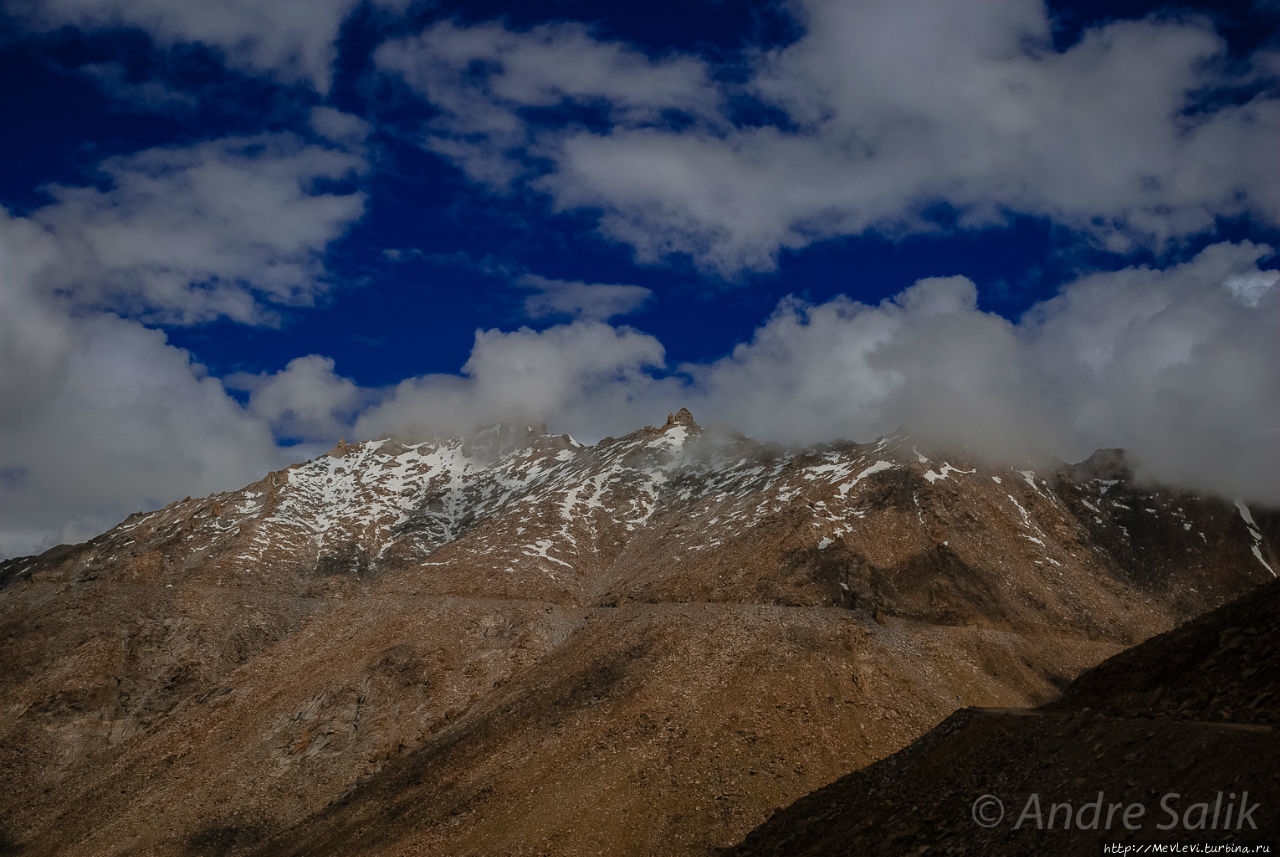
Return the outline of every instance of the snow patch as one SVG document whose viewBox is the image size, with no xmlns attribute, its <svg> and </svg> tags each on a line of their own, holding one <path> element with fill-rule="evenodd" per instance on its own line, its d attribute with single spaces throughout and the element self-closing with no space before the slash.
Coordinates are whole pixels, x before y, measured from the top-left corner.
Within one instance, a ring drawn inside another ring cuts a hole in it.
<svg viewBox="0 0 1280 857">
<path fill-rule="evenodd" d="M 948 463 L 944 463 L 940 471 L 936 472 L 931 469 L 923 475 L 931 484 L 936 481 L 941 480 L 945 480 L 950 473 L 971 474 L 976 472 L 976 469 L 967 471 L 956 468 Z"/>
<path fill-rule="evenodd" d="M 1239 498 L 1235 498 L 1234 503 L 1250 534 L 1252 542 L 1251 550 L 1257 560 L 1276 578 L 1276 572 L 1266 561 L 1261 552 L 1261 546 L 1263 539 L 1262 535 L 1256 524 L 1250 511 L 1245 503 Z"/>
<path fill-rule="evenodd" d="M 876 473 L 891 469 L 897 466 L 890 461 L 879 460 L 863 470 L 853 479 L 840 485 L 837 490 L 841 497 L 847 496 L 848 492 L 854 487 L 863 479 Z"/>
</svg>

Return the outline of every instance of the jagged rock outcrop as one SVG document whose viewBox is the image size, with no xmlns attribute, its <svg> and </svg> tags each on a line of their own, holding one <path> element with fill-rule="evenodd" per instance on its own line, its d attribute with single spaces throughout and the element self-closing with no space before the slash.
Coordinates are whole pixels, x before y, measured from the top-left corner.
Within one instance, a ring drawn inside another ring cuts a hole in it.
<svg viewBox="0 0 1280 857">
<path fill-rule="evenodd" d="M 488 439 L 350 443 L 239 490 L 137 514 L 90 542 L 0 564 L 0 766 L 10 787 L 0 802 L 0 831 L 27 854 L 541 854 L 694 854 L 734 842 L 778 805 L 898 749 L 963 705 L 1033 705 L 1049 700 L 1082 668 L 1274 577 L 1277 516 L 1230 503 L 1137 486 L 1122 478 L 996 467 L 916 448 L 906 434 L 793 451 L 702 428 L 683 409 L 664 424 L 590 446 L 531 427 L 497 428 Z"/>
</svg>

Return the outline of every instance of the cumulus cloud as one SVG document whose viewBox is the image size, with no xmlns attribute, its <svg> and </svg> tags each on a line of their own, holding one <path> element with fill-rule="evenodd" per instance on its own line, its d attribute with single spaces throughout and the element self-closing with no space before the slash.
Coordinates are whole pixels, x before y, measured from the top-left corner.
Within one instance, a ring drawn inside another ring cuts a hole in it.
<svg viewBox="0 0 1280 857">
<path fill-rule="evenodd" d="M 1213 245 L 1187 263 L 1165 270 L 1138 268 L 1087 277 L 1039 307 L 1024 324 L 1035 334 L 1033 355 L 1050 396 L 1051 410 L 1069 430 L 1077 452 L 1089 446 L 1116 445 L 1132 449 L 1141 467 L 1155 478 L 1277 504 L 1280 498 L 1280 385 L 1280 287 L 1280 272 L 1255 265 L 1271 248 L 1246 243 Z M 1243 296 L 1232 286 L 1242 278 L 1270 283 Z"/>
<path fill-rule="evenodd" d="M 411 436 L 453 434 L 496 421 L 541 421 L 585 439 L 624 432 L 686 404 L 699 416 L 768 440 L 808 443 L 841 437 L 866 440 L 904 426 L 926 447 L 968 450 L 996 461 L 1079 460 L 1100 447 L 1129 447 L 1143 477 L 1269 504 L 1280 504 L 1280 340 L 1280 272 L 1257 267 L 1270 248 L 1246 243 L 1213 245 L 1184 264 L 1166 270 L 1138 267 L 1083 277 L 1015 323 L 977 308 L 975 285 L 965 277 L 925 278 L 875 306 L 840 297 L 817 306 L 787 298 L 751 339 L 717 361 L 666 368 L 660 342 L 633 329 L 580 320 L 543 331 L 480 331 L 462 375 L 434 375 L 405 381 L 360 416 L 354 434 L 365 438 L 394 432 Z M 1243 294 L 1233 283 L 1255 283 Z"/>
<path fill-rule="evenodd" d="M 372 124 L 358 116 L 340 111 L 324 105 L 312 108 L 310 115 L 311 126 L 320 136 L 333 143 L 348 149 L 359 149 L 373 130 Z"/>
<path fill-rule="evenodd" d="M 1041 456 L 1077 461 L 1099 447 L 1127 446 L 1144 474 L 1156 480 L 1274 503 L 1280 502 L 1280 405 L 1273 392 L 1280 388 L 1280 292 L 1277 272 L 1255 267 L 1271 249 L 1246 243 L 1213 245 L 1189 262 L 1166 270 L 1134 268 L 1085 276 L 1014 323 L 976 308 L 976 288 L 966 278 L 925 279 L 874 308 L 840 298 L 816 307 L 788 300 L 751 341 L 717 363 L 683 368 L 692 376 L 691 401 L 718 418 L 773 438 L 812 441 L 838 436 L 869 438 L 903 425 L 924 443 L 951 448 L 962 444 L 996 461 Z M 1267 285 L 1243 299 L 1231 284 L 1242 276 Z"/>
<path fill-rule="evenodd" d="M 699 408 L 732 425 L 772 439 L 811 442 L 837 437 L 869 439 L 905 424 L 925 443 L 979 445 L 1011 461 L 1054 445 L 1052 417 L 1044 413 L 1027 370 L 1016 328 L 1006 319 L 977 310 L 975 285 L 964 277 L 924 279 L 877 306 L 867 306 L 843 297 L 815 306 L 787 299 L 750 342 L 738 346 L 731 355 L 707 365 L 682 367 L 693 379 L 692 390 Z"/>
<path fill-rule="evenodd" d="M 626 46 L 594 39 L 582 28 L 511 31 L 495 25 L 437 25 L 416 39 L 390 43 L 377 54 L 381 66 L 402 76 L 443 114 L 428 134 L 427 147 L 453 160 L 474 179 L 499 185 L 521 178 L 550 196 L 556 208 L 595 210 L 604 235 L 633 247 L 641 262 L 658 262 L 680 253 L 723 275 L 772 268 L 780 251 L 834 236 L 874 231 L 895 235 L 941 229 L 930 213 L 946 208 L 961 228 L 1003 224 L 1012 213 L 1050 218 L 1113 250 L 1164 246 L 1213 227 L 1216 218 L 1247 214 L 1280 224 L 1280 186 L 1272 179 L 1274 139 L 1280 138 L 1280 101 L 1274 95 L 1275 67 L 1261 54 L 1241 78 L 1225 75 L 1225 43 L 1205 18 L 1163 17 L 1098 25 L 1064 51 L 1052 47 L 1049 11 L 1039 0 L 986 4 L 924 0 L 873 0 L 857 3 L 797 3 L 804 35 L 789 46 L 747 57 L 744 85 L 712 85 L 720 68 L 690 57 L 649 60 Z M 585 102 L 602 105 L 594 127 L 530 110 Z M 730 108 L 748 97 L 781 114 L 778 122 L 734 124 Z M 1240 83 L 1253 87 L 1254 98 L 1216 97 Z M 670 110 L 685 112 L 693 121 L 668 122 Z M 620 82 L 645 83 L 639 92 Z"/>
<path fill-rule="evenodd" d="M 257 478 L 283 461 L 265 422 L 249 419 L 216 379 L 210 378 L 186 351 L 168 345 L 162 333 L 113 315 L 70 317 L 9 286 L 11 266 L 5 265 L 0 295 L 0 447 L 0 556 L 28 552 L 94 535 L 132 511 L 153 507 L 177 498 L 232 488 Z M 10 241 L 34 236 L 8 219 L 0 230 L 1 258 L 17 256 Z M 34 245 L 23 240 L 21 254 L 30 254 Z"/>
<path fill-rule="evenodd" d="M 517 285 L 535 291 L 525 300 L 525 310 L 530 317 L 566 316 L 594 320 L 604 320 L 634 312 L 652 298 L 652 291 L 644 287 L 620 284 L 591 284 L 583 282 L 552 279 L 533 274 L 524 274 L 517 279 Z"/>
<path fill-rule="evenodd" d="M 272 0 L 269 4 L 245 0 L 210 3 L 195 3 L 184 0 L 17 0 L 11 8 L 31 25 L 50 29 L 66 25 L 89 29 L 132 27 L 146 31 L 157 43 L 166 46 L 199 42 L 220 52 L 230 67 L 257 74 L 268 73 L 289 82 L 307 82 L 325 92 L 329 86 L 339 30 L 346 17 L 359 5 L 358 0 Z M 403 9 L 408 0 L 377 0 L 379 5 Z"/>
<path fill-rule="evenodd" d="M 460 375 L 437 374 L 408 379 L 393 388 L 384 401 L 362 414 L 355 427 L 355 435 L 364 438 L 392 434 L 414 437 L 462 434 L 478 426 L 507 422 L 547 422 L 568 431 L 585 431 L 597 437 L 602 430 L 648 416 L 646 404 L 665 383 L 650 372 L 664 365 L 664 348 L 655 338 L 626 327 L 613 327 L 602 322 L 581 320 L 540 331 L 523 328 L 510 332 L 495 330 L 477 331 L 471 354 Z"/>
<path fill-rule="evenodd" d="M 130 512 L 155 507 L 178 498 L 233 488 L 258 478 L 283 462 L 266 424 L 249 419 L 216 379 L 208 377 L 186 352 L 168 345 L 163 334 L 130 321 L 106 315 L 63 322 L 67 348 L 56 355 L 56 375 L 52 387 L 12 398 L 13 383 L 6 384 L 5 409 L 14 408 L 0 427 L 0 470 L 11 477 L 0 482 L 0 554 L 23 553 L 93 536 Z"/>
<path fill-rule="evenodd" d="M 215 140 L 183 148 L 158 148 L 106 160 L 99 167 L 109 187 L 47 187 L 55 202 L 30 214 L 31 220 L 48 230 L 58 240 L 62 261 L 43 272 L 45 290 L 66 293 L 77 306 L 107 307 L 144 315 L 148 321 L 191 324 L 223 317 L 247 323 L 272 323 L 271 304 L 305 305 L 326 288 L 321 256 L 324 248 L 364 212 L 362 192 L 316 191 L 317 181 L 348 178 L 365 167 L 361 157 L 341 150 L 303 144 L 293 135 L 279 134 Z"/>
<path fill-rule="evenodd" d="M 277 438 L 304 441 L 325 441 L 340 436 L 369 397 L 352 380 L 336 375 L 334 359 L 313 354 L 293 359 L 280 372 L 259 374 L 237 373 L 226 378 L 225 384 L 232 389 L 249 391 L 248 412 L 266 421 Z"/>
<path fill-rule="evenodd" d="M 274 305 L 306 303 L 328 285 L 320 251 L 363 211 L 360 195 L 314 191 L 316 180 L 339 178 L 360 166 L 359 160 L 342 152 L 306 145 L 280 135 L 210 142 L 185 149 L 156 149 L 104 163 L 104 188 L 51 188 L 54 202 L 21 218 L 0 209 L 0 518 L 0 555 L 25 552 L 93 535 L 129 513 L 183 496 L 238 487 L 299 453 L 278 448 L 272 429 L 307 441 L 355 409 L 340 402 L 348 388 L 323 381 L 323 367 L 304 357 L 284 369 L 291 393 L 280 392 L 280 378 L 260 379 L 245 410 L 185 351 L 168 344 L 164 333 L 145 327 L 142 320 L 190 323 L 221 317 L 254 324 L 271 320 Z M 296 398 L 309 384 L 331 399 L 331 415 Z"/>
<path fill-rule="evenodd" d="M 389 41 L 378 49 L 374 58 L 379 68 L 399 76 L 441 112 L 428 126 L 423 142 L 428 148 L 455 161 L 474 180 L 503 187 L 527 170 L 524 160 L 538 148 L 535 129 L 526 118 L 539 109 L 570 107 L 603 112 L 609 122 L 628 127 L 661 121 L 672 112 L 694 117 L 712 117 L 721 99 L 703 62 L 682 55 L 654 59 L 624 43 L 597 39 L 587 27 L 572 23 L 553 23 L 518 32 L 494 23 L 465 26 L 444 20 L 415 36 Z"/>
</svg>

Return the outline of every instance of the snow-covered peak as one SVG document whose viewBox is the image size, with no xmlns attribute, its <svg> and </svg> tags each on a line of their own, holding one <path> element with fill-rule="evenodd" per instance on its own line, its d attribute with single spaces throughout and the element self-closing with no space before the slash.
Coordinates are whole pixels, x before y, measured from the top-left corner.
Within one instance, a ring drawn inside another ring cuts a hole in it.
<svg viewBox="0 0 1280 857">
<path fill-rule="evenodd" d="M 663 556 L 668 565 L 690 567 L 735 545 L 765 543 L 890 568 L 939 548 L 974 563 L 994 561 L 1055 570 L 1084 567 L 1079 544 L 1100 545 L 1117 562 L 1147 566 L 1156 560 L 1146 546 L 1156 531 L 1170 556 L 1182 557 L 1208 543 L 1220 513 L 1190 510 L 1191 499 L 1133 486 L 1115 467 L 1117 455 L 1103 455 L 1088 467 L 1022 470 L 970 461 L 964 454 L 930 449 L 901 431 L 865 444 L 838 442 L 799 450 L 758 443 L 740 435 L 703 431 L 684 408 L 663 424 L 587 445 L 532 425 L 498 425 L 458 438 L 409 443 L 389 438 L 337 445 L 326 454 L 270 475 L 240 491 L 177 503 L 160 511 L 131 518 L 100 538 L 93 561 L 125 562 L 147 549 L 163 550 L 165 574 L 180 576 L 189 568 L 225 581 L 285 573 L 321 578 L 339 574 L 365 580 L 392 570 L 467 569 L 507 594 L 547 585 L 565 598 L 604 588 L 625 556 Z M 1244 507 L 1240 509 L 1249 541 L 1241 550 L 1248 563 L 1268 574 L 1275 556 Z M 758 548 L 722 562 L 755 562 Z M 1097 473 L 1116 474 L 1114 479 L 1075 477 Z"/>
</svg>

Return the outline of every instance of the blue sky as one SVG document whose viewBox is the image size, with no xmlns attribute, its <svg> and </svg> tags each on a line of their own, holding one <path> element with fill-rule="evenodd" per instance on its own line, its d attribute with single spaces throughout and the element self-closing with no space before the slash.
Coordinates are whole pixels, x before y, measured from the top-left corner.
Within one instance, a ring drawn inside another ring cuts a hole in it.
<svg viewBox="0 0 1280 857">
<path fill-rule="evenodd" d="M 924 442 L 1015 460 L 1078 457 L 1099 446 L 1127 446 L 1151 479 L 1280 503 L 1278 323 L 1280 8 L 1273 3 L 868 2 L 864 3 L 420 3 L 403 0 L 193 4 L 169 0 L 19 0 L 0 11 L 0 107 L 7 119 L 0 160 L 0 556 L 88 536 L 136 509 L 243 483 L 346 438 L 454 433 L 494 419 L 534 419 L 590 439 L 629 430 L 688 404 L 698 417 L 781 442 L 862 439 L 904 424 Z"/>
</svg>

